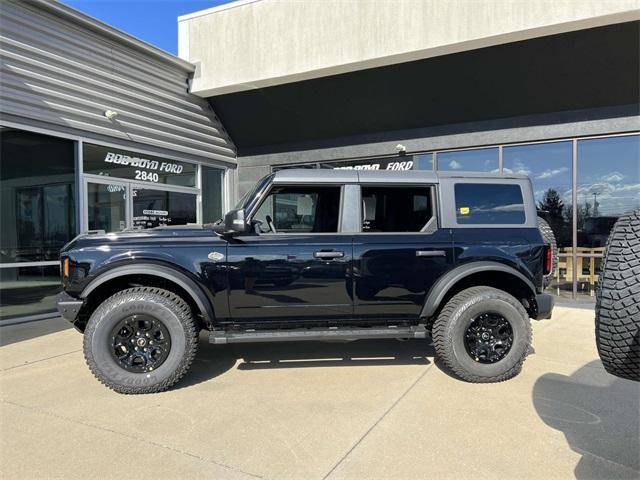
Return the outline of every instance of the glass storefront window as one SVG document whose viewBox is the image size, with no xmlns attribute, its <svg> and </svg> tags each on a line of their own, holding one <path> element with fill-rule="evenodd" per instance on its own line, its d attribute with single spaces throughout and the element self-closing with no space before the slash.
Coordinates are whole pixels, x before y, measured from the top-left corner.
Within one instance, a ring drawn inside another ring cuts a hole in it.
<svg viewBox="0 0 640 480">
<path fill-rule="evenodd" d="M 577 259 L 577 295 L 593 297 L 597 288 L 600 258 L 593 257 L 603 255 L 610 231 L 618 217 L 627 212 L 640 208 L 640 135 L 578 140 L 577 145 L 577 254 L 588 256 Z"/>
<path fill-rule="evenodd" d="M 356 170 L 394 170 L 398 171 L 405 170 L 410 170 L 414 169 L 414 157 L 410 155 L 403 155 L 390 158 L 374 158 L 359 160 L 332 162 L 318 164 L 319 169 L 320 168 Z M 296 166 L 295 168 L 300 168 Z"/>
<path fill-rule="evenodd" d="M 599 249 L 605 246 L 610 230 L 618 217 L 624 213 L 640 208 L 640 135 L 582 140 L 578 141 L 578 168 L 577 183 L 578 223 L 577 227 L 579 252 L 588 253 L 603 253 Z"/>
<path fill-rule="evenodd" d="M 223 194 L 224 172 L 219 169 L 201 166 L 202 200 L 202 224 L 214 222 L 223 217 Z"/>
<path fill-rule="evenodd" d="M 85 143 L 83 147 L 83 172 L 90 174 L 114 177 L 137 181 L 192 187 L 196 187 L 196 165 L 191 163 L 173 160 L 122 150 L 117 148 L 94 145 Z"/>
<path fill-rule="evenodd" d="M 61 247 L 76 235 L 74 152 L 74 142 L 44 135 L 2 127 L 0 136 L 0 263 L 32 262 L 58 260 Z"/>
<path fill-rule="evenodd" d="M 39 266 L 0 269 L 0 320 L 17 317 L 41 314 L 55 311 L 55 296 L 61 290 L 60 273 L 59 265 Z"/>
<path fill-rule="evenodd" d="M 505 147 L 503 151 L 503 168 L 505 173 L 516 173 L 528 175 L 532 182 L 539 216 L 543 217 L 550 224 L 562 253 L 570 253 L 572 244 L 572 142 L 547 143 Z"/>
<path fill-rule="evenodd" d="M 57 263 L 60 249 L 76 235 L 75 160 L 74 142 L 50 136 L 8 128 L 0 128 L 0 265 L 0 303 L 0 319 L 47 313 L 55 309 L 54 298 L 60 287 L 59 267 Z M 15 266 L 11 264 L 29 262 L 55 262 L 55 265 Z"/>
<path fill-rule="evenodd" d="M 459 151 L 443 152 L 437 153 L 437 170 L 452 171 L 458 170 L 463 171 L 483 171 L 488 172 L 493 171 L 497 171 L 499 167 L 499 148 L 482 148 L 484 149 L 463 150 Z"/>
<path fill-rule="evenodd" d="M 414 169 L 419 170 L 433 170 L 433 153 L 428 153 L 424 154 L 413 155 L 414 161 Z"/>
<path fill-rule="evenodd" d="M 571 298 L 573 289 L 572 276 L 572 239 L 572 141 L 536 144 L 503 147 L 503 170 L 507 173 L 516 173 L 528 175 L 531 180 L 537 205 L 538 215 L 546 220 L 554 232 L 558 245 L 560 256 L 555 277 L 550 285 L 550 290 L 561 296 Z"/>
<path fill-rule="evenodd" d="M 175 225 L 183 225 L 196 223 L 196 194 L 141 188 L 132 188 L 133 204 L 133 228 L 152 228 L 160 226 Z"/>
</svg>

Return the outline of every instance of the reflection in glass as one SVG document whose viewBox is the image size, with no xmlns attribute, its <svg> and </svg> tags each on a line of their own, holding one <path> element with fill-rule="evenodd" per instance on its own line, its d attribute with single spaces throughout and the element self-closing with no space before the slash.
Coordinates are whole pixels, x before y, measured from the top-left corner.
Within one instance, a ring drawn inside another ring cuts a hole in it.
<svg viewBox="0 0 640 480">
<path fill-rule="evenodd" d="M 201 169 L 202 191 L 202 208 L 203 214 L 202 223 L 204 224 L 214 222 L 223 217 L 223 187 L 224 173 L 222 170 L 203 166 Z"/>
<path fill-rule="evenodd" d="M 578 145 L 578 178 L 577 182 L 578 220 L 578 253 L 602 253 L 611 228 L 619 216 L 640 207 L 640 135 L 599 139 L 579 140 Z"/>
<path fill-rule="evenodd" d="M 561 253 L 571 253 L 572 239 L 572 171 L 572 142 L 554 142 L 538 144 L 506 147 L 503 150 L 503 167 L 505 173 L 518 173 L 528 175 L 532 182 L 539 216 L 547 220 L 555 234 Z"/>
<path fill-rule="evenodd" d="M 88 230 L 103 230 L 106 232 L 116 232 L 126 229 L 126 219 L 125 215 L 126 205 L 126 187 L 121 184 L 105 184 L 87 183 L 87 192 Z"/>
<path fill-rule="evenodd" d="M 499 167 L 499 148 L 483 148 L 485 149 L 464 150 L 460 151 L 444 152 L 437 153 L 437 164 L 438 170 L 451 171 L 459 170 L 462 171 L 486 171 L 484 172 L 496 171 Z"/>
<path fill-rule="evenodd" d="M 75 203 L 74 142 L 67 140 L 3 127 L 0 131 L 0 223 L 0 262 L 5 263 L 58 260 L 59 249 L 76 235 Z"/>
<path fill-rule="evenodd" d="M 60 291 L 61 287 L 59 265 L 52 266 L 9 268 L 0 269 L 0 319 L 40 314 L 55 311 L 55 295 Z"/>
<path fill-rule="evenodd" d="M 599 277 L 602 260 L 602 256 L 589 255 L 591 256 L 577 256 L 576 261 L 576 268 L 577 294 L 580 299 L 588 299 L 595 300 L 595 296 L 599 281 Z M 566 259 L 567 269 L 567 278 L 571 281 L 573 274 L 573 259 L 570 257 Z"/>
<path fill-rule="evenodd" d="M 553 293 L 564 298 L 571 299 L 573 294 L 573 262 L 571 253 L 565 253 L 560 255 L 559 255 L 556 272 L 547 289 L 547 293 Z"/>
<path fill-rule="evenodd" d="M 414 161 L 413 170 L 433 170 L 433 153 L 427 153 L 425 154 L 418 154 L 413 156 Z"/>
</svg>

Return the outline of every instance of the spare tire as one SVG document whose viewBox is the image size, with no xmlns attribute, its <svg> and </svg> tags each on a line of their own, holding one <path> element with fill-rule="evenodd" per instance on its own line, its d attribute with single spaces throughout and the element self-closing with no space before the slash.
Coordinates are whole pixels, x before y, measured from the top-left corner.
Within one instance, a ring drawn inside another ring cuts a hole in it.
<svg viewBox="0 0 640 480">
<path fill-rule="evenodd" d="M 631 380 L 640 381 L 640 209 L 620 217 L 610 233 L 599 279 L 596 302 L 596 341 L 599 355 L 606 370 L 613 375 Z"/>
<path fill-rule="evenodd" d="M 552 263 L 550 272 L 544 278 L 543 284 L 545 288 L 549 286 L 555 275 L 557 269 L 558 259 L 558 248 L 556 239 L 553 231 L 547 221 L 540 217 L 538 217 L 538 226 L 545 243 L 551 246 L 552 254 Z"/>
</svg>

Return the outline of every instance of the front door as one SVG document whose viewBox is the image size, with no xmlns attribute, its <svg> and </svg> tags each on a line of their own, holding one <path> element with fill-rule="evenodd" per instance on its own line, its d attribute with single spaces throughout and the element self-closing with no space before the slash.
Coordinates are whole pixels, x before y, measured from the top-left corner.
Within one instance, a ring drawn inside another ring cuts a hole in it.
<svg viewBox="0 0 640 480">
<path fill-rule="evenodd" d="M 239 322 L 260 321 L 282 322 L 315 321 L 329 324 L 351 318 L 353 306 L 351 292 L 352 235 L 338 232 L 341 192 L 341 185 L 329 186 L 274 186 L 252 218 L 256 234 L 236 238 L 229 242 L 227 259 L 229 268 L 229 305 L 232 319 Z"/>
<path fill-rule="evenodd" d="M 354 236 L 354 315 L 356 319 L 405 320 L 417 320 L 429 290 L 437 280 L 453 266 L 453 251 L 450 231 L 438 229 L 435 203 L 435 186 L 369 186 L 363 185 L 361 189 L 363 209 L 362 232 Z"/>
</svg>

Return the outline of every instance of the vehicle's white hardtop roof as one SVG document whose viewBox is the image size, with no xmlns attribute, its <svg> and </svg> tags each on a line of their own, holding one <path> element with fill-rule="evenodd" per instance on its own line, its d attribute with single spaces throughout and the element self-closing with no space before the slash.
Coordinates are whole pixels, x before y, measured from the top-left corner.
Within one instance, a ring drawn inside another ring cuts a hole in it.
<svg viewBox="0 0 640 480">
<path fill-rule="evenodd" d="M 526 179 L 527 175 L 509 173 L 463 172 L 458 171 L 440 172 L 413 170 L 404 171 L 380 170 L 330 169 L 286 169 L 275 172 L 273 183 L 352 183 L 363 182 L 382 183 L 386 182 L 403 183 L 436 183 L 443 178 L 469 178 L 502 180 L 509 179 Z"/>
</svg>

